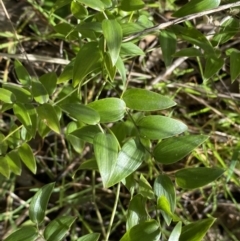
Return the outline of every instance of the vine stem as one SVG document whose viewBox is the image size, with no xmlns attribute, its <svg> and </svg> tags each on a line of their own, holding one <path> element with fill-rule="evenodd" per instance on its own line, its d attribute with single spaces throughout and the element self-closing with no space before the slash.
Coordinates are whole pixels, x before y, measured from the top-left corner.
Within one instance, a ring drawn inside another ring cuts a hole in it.
<svg viewBox="0 0 240 241">
<path fill-rule="evenodd" d="M 114 205 L 112 213 L 110 220 L 109 226 L 107 232 L 106 236 L 106 240 L 104 241 L 108 241 L 111 231 L 111 230 L 113 223 L 116 212 L 118 202 L 120 193 L 120 183 L 119 181 L 117 188 L 116 196 Z"/>
</svg>

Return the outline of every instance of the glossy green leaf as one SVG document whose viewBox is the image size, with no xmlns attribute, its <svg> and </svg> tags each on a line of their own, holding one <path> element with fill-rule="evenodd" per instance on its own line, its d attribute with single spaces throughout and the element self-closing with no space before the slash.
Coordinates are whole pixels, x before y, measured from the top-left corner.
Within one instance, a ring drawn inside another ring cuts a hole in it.
<svg viewBox="0 0 240 241">
<path fill-rule="evenodd" d="M 77 0 L 77 2 L 84 4 L 89 7 L 95 10 L 99 11 L 103 11 L 105 8 L 105 7 L 102 1 L 98 0 Z"/>
<path fill-rule="evenodd" d="M 176 162 L 180 160 L 193 151 L 196 147 L 200 145 L 207 140 L 208 136 L 202 135 L 188 135 L 184 136 L 180 136 L 172 138 L 170 138 L 159 143 L 155 148 L 153 154 L 156 160 L 163 164 L 171 164 Z"/>
<path fill-rule="evenodd" d="M 93 142 L 93 140 L 95 136 L 96 135 L 102 131 L 96 126 L 85 126 L 79 129 L 76 129 L 76 130 L 70 133 L 69 134 L 78 138 L 84 141 L 88 142 L 92 144 Z"/>
<path fill-rule="evenodd" d="M 232 51 L 230 57 L 230 71 L 231 81 L 232 83 L 236 80 L 240 73 L 240 67 L 239 69 L 240 63 L 240 52 L 238 51 Z"/>
<path fill-rule="evenodd" d="M 179 241 L 199 241 L 203 240 L 204 237 L 207 232 L 213 224 L 214 223 L 216 219 L 213 218 L 210 218 L 206 219 L 200 220 L 190 224 L 183 227 L 182 230 Z"/>
<path fill-rule="evenodd" d="M 70 228 L 74 222 L 76 218 L 77 217 L 65 216 L 60 216 L 49 223 L 45 229 L 43 235 L 46 241 L 57 241 L 62 240 L 67 233 Z"/>
<path fill-rule="evenodd" d="M 65 112 L 69 114 L 69 116 L 79 121 L 80 122 L 91 125 L 94 125 L 100 122 L 100 117 L 96 110 L 93 110 L 95 109 L 90 107 L 92 106 L 87 106 L 80 103 L 67 103 L 59 106 Z"/>
<path fill-rule="evenodd" d="M 169 98 L 165 96 L 156 93 L 148 90 L 135 88 L 133 89 L 129 89 L 124 92 L 123 97 L 122 97 L 125 102 L 127 107 L 134 110 L 143 111 L 150 111 L 161 110 L 169 108 L 177 104 Z"/>
<path fill-rule="evenodd" d="M 105 188 L 108 184 L 110 180 L 112 173 L 114 170 L 116 164 L 118 153 L 118 143 L 116 137 L 115 137 L 111 134 L 98 133 L 94 138 L 93 143 L 95 156 L 97 161 L 98 167 L 102 180 L 104 186 Z"/>
<path fill-rule="evenodd" d="M 31 148 L 30 147 L 27 143 L 23 143 L 18 149 L 18 153 L 21 159 L 29 170 L 33 172 L 35 175 L 36 171 L 36 161 Z"/>
<path fill-rule="evenodd" d="M 5 140 L 8 145 L 11 150 L 12 148 L 12 150 L 16 148 L 20 145 L 21 145 L 22 142 L 21 137 L 21 129 L 19 129 L 19 126 L 14 123 L 12 123 L 12 125 L 10 125 L 9 129 L 9 133 L 13 133 Z M 0 136 L 0 141 L 1 139 L 1 138 Z M 1 145 L 0 143 L 0 148 L 1 146 Z M 22 128 L 24 128 L 23 126 Z M 1 133 L 0 135 L 1 136 Z M 1 151 L 1 148 L 0 149 Z M 1 143 L 1 141 L 0 142 Z"/>
<path fill-rule="evenodd" d="M 28 88 L 31 84 L 31 77 L 26 69 L 19 60 L 15 59 L 14 63 L 14 67 L 17 77 L 19 81 L 23 86 L 28 86 Z"/>
<path fill-rule="evenodd" d="M 47 91 L 44 86 L 37 78 L 33 78 L 32 81 L 32 95 L 35 101 L 41 104 L 48 102 L 49 98 L 48 92 Z"/>
<path fill-rule="evenodd" d="M 82 153 L 84 147 L 84 143 L 83 140 L 82 140 L 79 138 L 70 134 L 69 134 L 65 136 L 67 137 L 66 138 L 70 143 L 75 151 L 80 154 Z"/>
<path fill-rule="evenodd" d="M 92 233 L 85 235 L 81 237 L 78 239 L 76 240 L 79 241 L 98 241 L 100 236 L 100 234 L 98 233 Z"/>
<path fill-rule="evenodd" d="M 140 223 L 144 222 L 149 219 L 149 217 L 146 210 L 146 198 L 139 194 L 136 194 L 131 200 L 128 207 L 127 217 L 126 228 L 128 230 L 132 228 L 134 226 Z"/>
<path fill-rule="evenodd" d="M 22 227 L 19 229 L 15 231 L 7 237 L 4 241 L 34 241 L 36 240 L 38 236 L 38 232 L 36 228 L 32 226 L 28 226 L 26 227 Z"/>
<path fill-rule="evenodd" d="M 16 104 L 14 104 L 13 107 L 14 114 L 24 126 L 27 130 L 31 131 L 32 130 L 32 126 L 31 119 L 29 113 L 25 107 L 24 104 L 20 103 Z"/>
<path fill-rule="evenodd" d="M 57 76 L 55 72 L 49 72 L 51 73 L 47 73 L 43 75 L 39 78 L 40 83 L 41 82 L 48 94 L 48 95 L 52 95 L 55 90 L 57 82 Z"/>
<path fill-rule="evenodd" d="M 103 34 L 105 38 L 109 53 L 112 61 L 112 64 L 114 67 L 118 59 L 120 51 L 122 40 L 122 30 L 121 25 L 116 21 L 118 20 L 109 20 L 105 19 L 102 23 Z"/>
<path fill-rule="evenodd" d="M 179 241 L 180 233 L 181 235 L 182 226 L 182 222 L 178 222 L 172 231 L 170 236 L 169 237 L 168 241 Z"/>
<path fill-rule="evenodd" d="M 160 228 L 158 222 L 154 220 L 149 220 L 136 225 L 126 232 L 122 238 L 121 237 L 120 241 L 147 241 L 145 240 L 152 241 L 157 241 L 159 240 L 161 235 L 160 230 Z"/>
<path fill-rule="evenodd" d="M 185 57 L 183 56 L 190 57 L 202 57 L 203 55 L 200 50 L 193 47 L 189 47 L 191 48 L 184 48 L 173 54 L 174 57 Z"/>
<path fill-rule="evenodd" d="M 100 117 L 100 123 L 117 122 L 115 121 L 121 120 L 124 116 L 126 108 L 125 102 L 123 100 L 116 98 L 105 98 L 89 103 L 88 106 L 92 108 L 99 113 Z"/>
<path fill-rule="evenodd" d="M 174 54 L 176 50 L 176 46 L 177 42 L 176 36 L 172 31 L 166 30 L 161 30 L 159 38 L 164 62 L 166 67 L 167 67 L 172 63 L 173 55 Z"/>
<path fill-rule="evenodd" d="M 186 4 L 176 12 L 172 15 L 175 17 L 184 17 L 184 16 L 200 12 L 214 8 L 218 7 L 219 6 L 221 1 L 219 0 L 192 0 Z"/>
<path fill-rule="evenodd" d="M 145 150 L 141 143 L 137 140 L 131 139 L 129 139 L 123 146 L 121 150 L 118 155 L 116 164 L 113 170 L 112 169 L 111 177 L 109 181 L 106 185 L 106 187 L 109 187 L 114 185 L 121 181 L 125 178 L 127 177 L 135 171 L 136 171 L 138 167 L 142 164 L 144 156 L 145 156 Z"/>
<path fill-rule="evenodd" d="M 44 219 L 45 215 L 45 214 L 49 200 L 50 197 L 54 187 L 55 183 L 52 183 L 48 184 L 39 189 L 38 191 L 33 197 L 30 204 L 29 209 L 29 216 L 32 222 L 38 225 L 41 224 Z"/>
<path fill-rule="evenodd" d="M 100 66 L 101 55 L 97 44 L 93 42 L 84 45 L 80 50 L 77 55 L 74 63 L 73 72 L 73 86 L 75 87 L 79 84 L 81 85 L 84 78 L 90 73 L 101 67 Z"/>
<path fill-rule="evenodd" d="M 32 100 L 31 93 L 27 90 L 21 86 L 15 85 L 16 84 L 5 83 L 4 85 L 3 83 L 3 88 L 7 90 L 8 90 L 13 93 L 16 98 L 16 101 L 22 103 L 28 103 Z"/>
<path fill-rule="evenodd" d="M 20 175 L 22 170 L 22 168 L 20 158 L 18 154 L 17 150 L 13 150 L 9 152 L 8 152 L 6 156 L 5 157 L 7 161 L 10 171 L 17 175 Z"/>
<path fill-rule="evenodd" d="M 101 35 L 103 31 L 102 30 L 102 26 L 101 22 L 83 22 L 79 23 L 76 27 L 76 30 L 80 32 L 84 37 L 88 32 L 95 33 L 101 33 Z"/>
<path fill-rule="evenodd" d="M 145 5 L 145 3 L 141 0 L 121 0 L 120 10 L 121 8 L 124 11 L 133 11 L 142 9 Z"/>
<path fill-rule="evenodd" d="M 208 58 L 206 55 L 206 62 L 205 66 L 204 73 L 203 72 L 204 77 L 206 80 L 212 77 L 213 75 L 218 73 L 218 72 L 222 67 L 224 63 L 224 60 L 222 58 L 212 57 L 209 56 Z"/>
<path fill-rule="evenodd" d="M 197 167 L 195 168 L 186 168 L 176 172 L 175 177 L 176 175 L 176 182 L 179 187 L 189 189 L 193 189 L 201 187 L 206 185 L 214 181 L 221 176 L 224 172 L 224 170 L 220 168 L 214 167 L 215 168 Z"/>
<path fill-rule="evenodd" d="M 71 11 L 75 18 L 76 17 L 77 19 L 81 19 L 79 20 L 86 18 L 88 16 L 88 12 L 86 8 L 81 4 L 78 2 L 72 1 L 71 6 Z"/>
<path fill-rule="evenodd" d="M 162 139 L 177 135 L 187 130 L 187 126 L 181 122 L 177 120 L 168 117 L 157 115 L 150 115 L 152 116 L 147 116 L 140 119 L 137 123 L 141 136 L 151 139 Z"/>
<path fill-rule="evenodd" d="M 144 177 L 141 173 L 140 178 L 138 182 L 139 188 L 139 194 L 140 194 L 144 197 L 148 198 L 149 199 L 154 199 L 154 194 L 153 190 L 151 186 L 145 177 Z"/>
<path fill-rule="evenodd" d="M 0 173 L 7 178 L 11 177 L 10 176 L 10 170 L 8 162 L 6 157 L 0 156 Z"/>
<path fill-rule="evenodd" d="M 139 47 L 135 44 L 131 42 L 125 42 L 127 43 L 123 43 L 121 44 L 120 55 L 123 56 L 129 56 L 133 57 L 138 56 L 145 55 L 144 51 Z"/>
<path fill-rule="evenodd" d="M 60 134 L 60 125 L 58 117 L 56 112 L 52 105 L 48 104 L 42 104 L 44 105 L 40 105 L 37 109 L 37 112 L 42 121 L 51 129 L 55 132 L 59 134 Z"/>
<path fill-rule="evenodd" d="M 124 23 L 123 22 L 122 27 L 123 36 L 128 36 L 132 34 L 137 33 L 144 30 L 145 29 L 145 25 L 144 27 L 141 23 L 137 22 L 126 22 L 128 23 Z"/>
<path fill-rule="evenodd" d="M 176 194 L 174 186 L 170 178 L 166 175 L 160 175 L 155 179 L 154 186 L 154 192 L 158 199 L 163 196 L 165 197 L 168 202 L 170 206 L 170 213 L 173 214 L 175 210 L 176 204 Z M 161 212 L 167 225 L 169 225 L 172 219 L 172 215 L 169 215 L 169 213 L 165 212 L 167 210 L 162 210 Z"/>
<path fill-rule="evenodd" d="M 16 98 L 14 94 L 10 91 L 6 89 L 0 88 L 0 100 L 6 103 L 10 103 L 10 104 L 15 102 L 16 100 Z"/>
</svg>

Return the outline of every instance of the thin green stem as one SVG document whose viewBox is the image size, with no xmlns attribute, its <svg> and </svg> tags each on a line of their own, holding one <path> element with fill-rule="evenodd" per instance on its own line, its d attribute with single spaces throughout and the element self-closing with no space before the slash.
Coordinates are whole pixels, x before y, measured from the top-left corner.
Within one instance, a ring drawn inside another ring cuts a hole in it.
<svg viewBox="0 0 240 241">
<path fill-rule="evenodd" d="M 120 192 L 120 183 L 119 181 L 117 188 L 116 197 L 112 213 L 109 225 L 106 236 L 106 239 L 104 240 L 108 241 L 111 231 L 113 224 L 114 219 L 116 214 L 116 211 L 118 203 Z"/>
</svg>

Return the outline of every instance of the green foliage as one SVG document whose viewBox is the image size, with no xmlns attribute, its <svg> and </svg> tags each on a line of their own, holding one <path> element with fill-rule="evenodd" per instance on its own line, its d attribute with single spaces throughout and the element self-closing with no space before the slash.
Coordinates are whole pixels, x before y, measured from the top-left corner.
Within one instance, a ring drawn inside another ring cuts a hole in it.
<svg viewBox="0 0 240 241">
<path fill-rule="evenodd" d="M 187 125 L 173 117 L 171 108 L 177 104 L 170 97 L 148 90 L 130 86 L 126 68 L 129 59 L 145 55 L 135 39 L 126 43 L 124 37 L 152 27 L 154 23 L 144 10 L 145 3 L 140 0 L 113 1 L 89 0 L 68 1 L 58 0 L 54 5 L 52 12 L 67 5 L 76 21 L 56 23 L 53 27 L 58 38 L 72 43 L 73 52 L 75 56 L 59 75 L 53 72 L 47 73 L 39 77 L 31 76 L 23 65 L 18 61 L 13 62 L 19 83 L 3 83 L 0 89 L 1 112 L 13 111 L 14 123 L 7 133 L 0 133 L 0 173 L 8 178 L 13 174 L 19 175 L 22 169 L 21 160 L 32 173 L 36 173 L 38 164 L 30 143 L 37 136 L 44 138 L 54 133 L 66 141 L 69 149 L 81 154 L 85 148 L 91 148 L 95 152 L 80 165 L 79 170 L 90 170 L 99 172 L 104 188 L 125 186 L 130 192 L 131 199 L 126 212 L 126 232 L 119 240 L 124 241 L 159 240 L 162 235 L 170 240 L 198 241 L 202 239 L 215 220 L 210 218 L 187 224 L 176 211 L 177 188 L 190 189 L 200 188 L 217 180 L 226 171 L 218 167 L 183 167 L 171 176 L 164 172 L 163 165 L 179 162 L 207 140 L 209 136 L 189 134 Z M 171 65 L 174 57 L 185 56 L 205 59 L 202 74 L 204 80 L 212 79 L 224 65 L 224 60 L 216 46 L 232 38 L 237 32 L 228 33 L 236 24 L 236 18 L 225 23 L 223 28 L 210 39 L 189 23 L 170 27 L 157 33 L 166 68 Z M 45 225 L 45 218 L 49 200 L 55 185 L 51 183 L 39 189 L 32 199 L 29 208 L 29 217 L 33 224 L 19 229 L 8 236 L 4 241 L 19 240 L 35 240 L 40 236 L 47 241 L 61 241 L 75 222 L 75 216 L 61 216 Z M 220 1 L 204 0 L 205 1 L 193 0 L 174 13 L 175 18 L 199 12 L 219 6 Z M 240 57 L 239 51 L 234 49 L 227 55 L 230 60 L 231 81 L 234 82 L 240 73 L 239 67 Z M 100 233 L 90 233 L 82 237 L 78 237 L 78 241 L 94 241 L 99 239 Z M 176 51 L 177 40 L 184 41 L 193 46 Z M 92 86 L 97 87 L 97 92 L 89 100 L 86 95 Z M 162 230 L 166 226 L 175 226 L 171 233 Z M 146 168 L 151 177 L 149 183 L 142 168 Z M 111 235 L 111 225 L 106 235 Z M 119 193 L 116 193 L 116 203 L 119 199 Z M 105 94 L 110 89 L 112 94 Z M 113 218 L 116 213 L 116 208 L 113 212 Z"/>
</svg>

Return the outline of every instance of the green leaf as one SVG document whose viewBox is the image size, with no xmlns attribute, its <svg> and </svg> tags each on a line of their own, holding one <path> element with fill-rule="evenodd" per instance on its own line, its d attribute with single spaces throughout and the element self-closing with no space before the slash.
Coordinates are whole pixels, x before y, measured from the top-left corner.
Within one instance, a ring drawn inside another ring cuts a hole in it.
<svg viewBox="0 0 240 241">
<path fill-rule="evenodd" d="M 21 159 L 29 170 L 33 172 L 35 175 L 36 173 L 36 161 L 31 148 L 30 147 L 27 143 L 23 143 L 18 149 L 18 153 Z"/>
<path fill-rule="evenodd" d="M 172 55 L 175 57 L 185 57 L 183 56 L 190 57 L 202 57 L 203 55 L 200 50 L 193 47 L 189 47 L 191 48 L 184 48 L 177 52 Z"/>
<path fill-rule="evenodd" d="M 39 80 L 42 84 L 46 91 L 47 91 L 48 95 L 52 95 L 55 90 L 57 82 L 57 76 L 55 72 L 49 72 L 51 73 L 47 73 L 43 75 L 39 78 Z"/>
<path fill-rule="evenodd" d="M 220 57 L 221 58 L 215 57 L 214 57 L 208 56 L 210 57 L 206 57 L 206 61 L 204 73 L 203 72 L 204 77 L 206 80 L 210 78 L 215 74 L 217 74 L 217 73 L 222 67 L 224 63 L 224 60 Z"/>
<path fill-rule="evenodd" d="M 171 217 L 172 216 L 174 215 L 172 214 L 170 204 L 167 198 L 166 197 L 162 195 L 162 196 L 159 197 L 157 201 L 157 208 L 163 211 Z"/>
<path fill-rule="evenodd" d="M 120 10 L 121 8 L 124 11 L 134 11 L 142 9 L 145 5 L 145 3 L 141 0 L 121 0 Z"/>
<path fill-rule="evenodd" d="M 96 126 L 85 126 L 79 129 L 77 129 L 70 133 L 68 134 L 74 136 L 82 140 L 92 144 L 93 142 L 93 140 L 95 136 L 96 135 L 101 132 L 99 128 Z"/>
<path fill-rule="evenodd" d="M 169 237 L 168 241 L 179 241 L 180 233 L 181 235 L 182 226 L 182 222 L 178 222 L 177 224 L 172 231 L 170 236 Z"/>
<path fill-rule="evenodd" d="M 173 32 L 181 38 L 186 41 L 194 45 L 196 45 L 203 49 L 207 55 L 213 55 L 215 54 L 215 50 L 208 39 L 207 39 L 205 35 L 195 28 L 185 27 L 183 27 L 179 25 L 175 25 L 171 27 L 171 31 Z"/>
<path fill-rule="evenodd" d="M 100 234 L 98 233 L 92 233 L 85 235 L 81 237 L 78 239 L 76 240 L 79 241 L 98 241 L 100 236 Z"/>
<path fill-rule="evenodd" d="M 31 126 L 32 124 L 31 133 L 31 137 L 35 137 L 37 129 L 38 119 L 36 109 L 32 104 L 26 104 L 24 105 L 29 116 L 31 120 Z"/>
<path fill-rule="evenodd" d="M 28 88 L 31 84 L 31 77 L 26 69 L 19 60 L 15 59 L 14 64 L 15 71 L 18 79 L 20 83 L 24 86 L 28 86 Z"/>
<path fill-rule="evenodd" d="M 200 241 L 202 240 L 209 229 L 215 221 L 217 219 L 211 218 L 206 219 L 200 220 L 190 224 L 183 227 L 182 230 L 179 241 Z"/>
<path fill-rule="evenodd" d="M 139 47 L 135 44 L 131 42 L 126 42 L 128 43 L 123 43 L 121 44 L 120 55 L 123 56 L 129 56 L 133 57 L 143 55 L 145 55 L 144 51 Z"/>
<path fill-rule="evenodd" d="M 92 42 L 85 44 L 80 50 L 77 55 L 74 63 L 73 72 L 73 86 L 75 87 L 79 84 L 81 85 L 84 78 L 90 73 L 100 68 L 101 55 L 97 44 L 93 42 Z"/>
<path fill-rule="evenodd" d="M 22 104 L 24 103 L 28 103 L 32 100 L 31 93 L 27 90 L 21 86 L 15 85 L 16 84 L 5 83 L 4 85 L 3 83 L 3 88 L 13 93 L 16 98 L 16 101 L 22 103 Z"/>
<path fill-rule="evenodd" d="M 128 207 L 127 218 L 126 229 L 128 230 L 132 228 L 134 226 L 138 224 L 146 221 L 149 217 L 146 210 L 146 198 L 139 194 L 138 194 L 134 196 L 130 202 Z"/>
<path fill-rule="evenodd" d="M 127 107 L 134 110 L 143 111 L 150 111 L 161 110 L 169 108 L 177 104 L 169 98 L 148 90 L 133 88 L 135 89 L 129 89 L 124 92 L 123 97 L 122 97 L 125 102 Z"/>
<path fill-rule="evenodd" d="M 24 104 L 20 103 L 16 104 L 14 104 L 13 107 L 14 114 L 24 126 L 28 131 L 31 131 L 32 130 L 32 126 L 31 119 L 29 113 L 25 107 Z"/>
<path fill-rule="evenodd" d="M 100 133 L 94 137 L 93 143 L 95 156 L 97 161 L 98 167 L 102 180 L 104 186 L 105 188 L 108 184 L 110 180 L 112 173 L 114 170 L 116 164 L 118 153 L 118 143 L 116 137 L 110 134 L 106 134 Z"/>
<path fill-rule="evenodd" d="M 0 155 L 3 155 L 7 152 L 8 148 L 8 144 L 6 138 L 5 140 L 5 135 L 3 135 L 0 131 Z"/>
<path fill-rule="evenodd" d="M 126 110 L 126 106 L 124 101 L 118 98 L 105 98 L 89 103 L 88 106 L 92 108 L 99 113 L 100 117 L 100 123 L 117 122 L 115 121 L 121 120 L 124 116 Z"/>
<path fill-rule="evenodd" d="M 15 231 L 7 237 L 4 241 L 34 241 L 36 240 L 38 236 L 38 232 L 36 228 L 31 226 L 27 226 L 29 227 L 23 227 Z"/>
<path fill-rule="evenodd" d="M 236 80 L 240 73 L 240 67 L 239 69 L 240 63 L 240 52 L 238 51 L 232 51 L 230 55 L 230 71 L 231 81 L 232 83 Z"/>
<path fill-rule="evenodd" d="M 6 159 L 10 170 L 17 175 L 20 175 L 21 174 L 22 168 L 19 155 L 18 154 L 17 150 L 12 150 L 14 151 L 10 151 L 5 157 Z"/>
<path fill-rule="evenodd" d="M 114 67 L 118 59 L 120 51 L 122 40 L 122 30 L 121 25 L 116 21 L 118 20 L 108 20 L 104 19 L 102 23 L 103 34 L 105 38 L 109 53 L 112 61 L 112 64 Z"/>
<path fill-rule="evenodd" d="M 42 105 L 41 105 L 37 108 L 37 112 L 42 121 L 51 129 L 55 132 L 59 134 L 60 134 L 60 125 L 58 117 L 56 112 L 54 108 L 49 104 L 44 104 Z"/>
<path fill-rule="evenodd" d="M 32 95 L 35 101 L 41 104 L 48 102 L 49 98 L 48 92 L 47 91 L 44 86 L 37 78 L 33 78 L 32 81 Z"/>
<path fill-rule="evenodd" d="M 10 176 L 10 170 L 7 158 L 2 156 L 0 156 L 0 173 L 7 178 L 11 177 Z"/>
<path fill-rule="evenodd" d="M 158 222 L 154 220 L 149 220 L 136 225 L 126 232 L 122 238 L 121 237 L 120 241 L 157 241 L 159 240 L 161 235 Z"/>
<path fill-rule="evenodd" d="M 111 177 L 109 181 L 106 185 L 106 187 L 109 187 L 114 185 L 121 181 L 137 170 L 137 168 L 141 165 L 143 161 L 143 157 L 145 156 L 145 150 L 141 143 L 137 140 L 133 139 L 129 139 L 123 146 L 121 150 L 118 155 L 116 164 L 113 170 L 112 169 Z"/>
<path fill-rule="evenodd" d="M 54 3 L 52 11 L 53 12 L 58 9 L 66 5 L 71 3 L 73 1 L 71 0 L 58 0 Z"/>
<path fill-rule="evenodd" d="M 216 32 L 212 40 L 210 41 L 214 44 L 212 45 L 218 45 L 218 46 L 225 43 L 233 37 L 238 33 L 239 26 L 239 22 L 238 19 L 234 18 L 230 17 L 232 18 L 227 19 L 224 23 L 219 26 L 219 31 L 216 31 Z"/>
<path fill-rule="evenodd" d="M 0 88 L 0 100 L 6 103 L 10 103 L 10 104 L 16 101 L 16 98 L 14 94 L 10 91 L 6 89 Z"/>
<path fill-rule="evenodd" d="M 154 197 L 154 193 L 151 186 L 144 176 L 141 173 L 140 177 L 138 185 L 139 183 L 139 194 L 140 194 L 144 197 L 148 198 L 149 199 L 153 199 Z"/>
<path fill-rule="evenodd" d="M 102 1 L 98 0 L 77 0 L 77 2 L 84 4 L 89 7 L 95 10 L 99 11 L 103 11 L 105 8 L 105 7 Z"/>
<path fill-rule="evenodd" d="M 193 189 L 201 187 L 206 185 L 214 181 L 218 178 L 225 172 L 223 169 L 215 167 L 216 168 L 197 167 L 195 168 L 186 168 L 176 172 L 175 177 L 176 175 L 176 182 L 179 187 L 189 189 Z"/>
<path fill-rule="evenodd" d="M 174 54 L 176 50 L 176 46 L 177 42 L 176 36 L 172 31 L 168 30 L 161 30 L 160 32 L 159 41 L 160 39 L 160 44 L 162 51 L 163 59 L 166 67 L 167 67 L 172 64 L 173 54 Z"/>
<path fill-rule="evenodd" d="M 122 58 L 119 57 L 116 63 L 116 67 L 121 77 L 123 85 L 125 86 L 126 82 L 126 69 L 123 61 Z"/>
<path fill-rule="evenodd" d="M 174 186 L 170 178 L 166 175 L 160 175 L 155 179 L 154 186 L 154 192 L 158 199 L 163 196 L 165 197 L 168 202 L 170 206 L 170 213 L 173 214 L 175 210 L 176 204 L 176 195 Z M 161 212 L 167 225 L 169 225 L 172 219 L 172 215 L 169 215 L 169 213 L 165 212 L 166 210 L 161 211 Z"/>
<path fill-rule="evenodd" d="M 49 200 L 50 197 L 54 187 L 55 183 L 52 183 L 48 184 L 39 189 L 37 193 L 34 195 L 31 201 L 29 208 L 29 216 L 32 222 L 38 225 L 42 223 L 44 219 L 45 215 L 45 214 Z"/>
<path fill-rule="evenodd" d="M 88 12 L 86 8 L 81 4 L 78 2 L 72 1 L 71 6 L 71 11 L 75 18 L 76 17 L 77 19 L 81 19 L 79 20 L 86 18 L 88 16 Z"/>
<path fill-rule="evenodd" d="M 105 53 L 104 56 L 104 62 L 105 68 L 107 71 L 109 77 L 112 82 L 114 81 L 116 73 L 116 67 L 112 65 L 112 63 L 109 53 Z"/>
<path fill-rule="evenodd" d="M 137 123 L 141 136 L 151 139 L 162 139 L 177 135 L 187 130 L 187 126 L 181 122 L 168 117 L 157 115 L 150 115 L 152 116 L 147 116 L 140 119 Z"/>
<path fill-rule="evenodd" d="M 67 216 L 60 216 L 49 223 L 45 229 L 43 235 L 46 241 L 58 241 L 62 240 L 67 233 L 73 223 L 76 219 L 75 217 Z"/>
<path fill-rule="evenodd" d="M 80 165 L 79 170 L 94 170 L 98 171 L 98 167 L 97 163 L 95 159 L 90 159 L 86 161 L 85 161 Z"/>
<path fill-rule="evenodd" d="M 214 8 L 218 7 L 219 6 L 221 1 L 219 0 L 192 0 L 186 4 L 176 12 L 172 15 L 175 17 L 184 17 L 184 16 L 200 12 Z"/>
<path fill-rule="evenodd" d="M 156 160 L 163 164 L 171 164 L 176 162 L 180 160 L 193 151 L 196 147 L 200 145 L 207 140 L 208 136 L 202 135 L 188 135 L 184 136 L 180 136 L 172 138 L 170 138 L 159 143 L 155 148 L 153 154 Z"/>
<path fill-rule="evenodd" d="M 73 78 L 73 72 L 74 60 L 72 60 L 69 64 L 65 66 L 65 67 L 58 78 L 57 83 L 58 84 L 66 82 Z"/>
<path fill-rule="evenodd" d="M 65 112 L 69 114 L 69 116 L 75 119 L 80 122 L 91 125 L 94 125 L 100 122 L 100 117 L 96 110 L 90 106 L 87 106 L 80 103 L 67 103 L 59 106 L 64 112 Z"/>
</svg>

